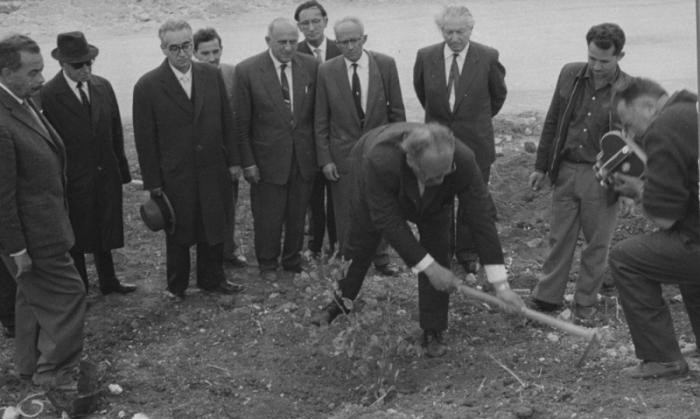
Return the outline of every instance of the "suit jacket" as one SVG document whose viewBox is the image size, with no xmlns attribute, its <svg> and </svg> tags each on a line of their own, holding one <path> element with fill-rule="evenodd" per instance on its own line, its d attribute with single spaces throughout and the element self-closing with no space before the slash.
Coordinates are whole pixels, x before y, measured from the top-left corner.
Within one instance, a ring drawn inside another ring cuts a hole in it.
<svg viewBox="0 0 700 419">
<path fill-rule="evenodd" d="M 176 219 L 175 240 L 184 245 L 190 245 L 203 238 L 211 245 L 223 242 L 232 186 L 227 167 L 241 164 L 235 144 L 233 118 L 221 73 L 216 67 L 204 63 L 192 62 L 192 99 L 188 98 L 166 60 L 160 66 L 141 77 L 134 87 L 133 104 L 134 135 L 145 190 L 162 187 L 173 205 Z M 203 221 L 203 231 L 197 228 L 198 213 Z"/>
<path fill-rule="evenodd" d="M 233 110 L 235 104 L 233 100 L 234 90 L 235 69 L 235 65 L 221 63 L 219 67 L 220 71 L 221 71 L 227 94 L 231 110 Z"/>
<path fill-rule="evenodd" d="M 331 59 L 341 55 L 341 51 L 337 46 L 334 40 L 326 38 L 326 49 L 325 60 L 327 61 Z M 297 44 L 297 51 L 315 57 L 313 52 L 307 42 L 301 42 Z"/>
<path fill-rule="evenodd" d="M 394 59 L 388 56 L 373 52 L 366 52 L 369 59 L 369 73 L 364 124 L 361 122 L 353 103 L 353 98 L 345 58 L 341 55 L 320 65 L 318 73 L 314 122 L 316 137 L 316 146 L 318 165 L 322 167 L 329 163 L 334 163 L 341 174 L 349 172 L 350 168 L 348 162 L 350 151 L 362 134 L 385 123 L 405 121 L 405 114 L 397 69 Z"/>
<path fill-rule="evenodd" d="M 132 181 L 124 149 L 124 141 L 120 113 L 114 92 L 109 82 L 103 78 L 92 75 L 88 82 L 90 102 L 90 113 L 86 112 L 81 102 L 69 86 L 60 70 L 55 77 L 44 85 L 40 93 L 42 108 L 45 115 L 64 140 L 67 157 L 67 194 L 71 222 L 76 239 L 76 249 L 85 252 L 97 252 L 122 247 L 124 243 L 122 204 L 122 184 Z"/>
<path fill-rule="evenodd" d="M 65 195 L 65 178 L 66 157 L 63 142 L 46 118 L 35 108 L 49 133 L 42 129 L 28 111 L 4 90 L 0 88 L 0 247 L 4 257 L 26 248 L 31 258 L 48 258 L 65 254 L 74 245 L 74 238 L 70 223 Z"/>
<path fill-rule="evenodd" d="M 425 111 L 425 122 L 437 122 L 450 128 L 458 139 L 471 148 L 475 153 L 477 162 L 483 171 L 489 167 L 495 159 L 495 149 L 492 119 L 500 110 L 505 100 L 507 91 L 504 79 L 506 71 L 498 59 L 498 51 L 490 47 L 471 41 L 468 50 L 455 94 L 455 106 L 450 110 L 447 93 L 447 81 L 445 75 L 444 42 L 423 48 L 418 51 L 414 69 L 414 86 L 417 96 Z"/>
<path fill-rule="evenodd" d="M 311 180 L 317 171 L 313 130 L 313 122 L 315 87 L 317 62 L 306 54 L 297 54 L 291 59 L 292 75 L 293 114 L 283 100 L 280 81 L 269 52 L 266 50 L 239 63 L 236 67 L 234 109 L 242 164 L 243 168 L 258 165 L 262 182 L 283 185 L 288 182 L 292 168 L 293 156 L 304 180 Z"/>
<path fill-rule="evenodd" d="M 408 266 L 414 266 L 424 258 L 426 253 L 405 221 L 410 221 L 418 224 L 433 217 L 450 214 L 444 209 L 452 206 L 455 194 L 466 210 L 460 213 L 459 223 L 468 224 L 474 235 L 482 264 L 503 264 L 503 254 L 495 226 L 489 209 L 491 205 L 490 196 L 472 151 L 466 146 L 458 142 L 455 149 L 454 160 L 456 170 L 445 177 L 442 184 L 426 188 L 422 197 L 419 192 L 418 185 L 414 172 L 407 164 L 405 154 L 400 145 L 405 135 L 420 124 L 412 123 L 395 123 L 373 129 L 360 138 L 352 151 L 351 157 L 353 184 L 351 207 L 355 223 L 359 223 L 358 231 L 380 231 L 389 244 L 395 249 Z"/>
</svg>

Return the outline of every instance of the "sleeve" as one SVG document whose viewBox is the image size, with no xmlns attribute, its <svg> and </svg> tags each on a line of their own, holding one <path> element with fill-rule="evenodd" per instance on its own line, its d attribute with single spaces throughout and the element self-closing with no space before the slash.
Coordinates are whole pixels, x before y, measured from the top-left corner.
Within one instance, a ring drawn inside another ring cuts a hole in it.
<svg viewBox="0 0 700 419">
<path fill-rule="evenodd" d="M 382 232 L 383 236 L 387 241 L 397 252 L 407 265 L 412 267 L 418 264 L 427 254 L 413 234 L 402 214 L 398 200 L 399 191 L 397 174 L 386 168 L 392 165 L 369 161 L 363 170 L 364 182 L 366 190 L 366 201 L 369 208 L 370 216 L 374 226 Z"/>
<path fill-rule="evenodd" d="M 112 111 L 111 119 L 112 129 L 112 143 L 114 154 L 117 158 L 122 184 L 127 184 L 132 180 L 130 171 L 124 148 L 124 139 L 122 122 L 118 103 L 112 87 L 110 83 L 106 82 L 107 89 Z"/>
<path fill-rule="evenodd" d="M 505 101 L 507 94 L 507 88 L 505 82 L 505 78 L 506 70 L 499 60 L 499 55 L 498 51 L 495 51 L 495 55 L 490 65 L 488 80 L 488 85 L 491 101 L 491 113 L 493 117 L 500 111 Z"/>
<path fill-rule="evenodd" d="M 150 92 L 149 93 L 148 85 L 141 79 L 134 88 L 133 99 L 133 118 L 134 138 L 138 156 L 139 164 L 143 181 L 143 186 L 146 191 L 164 186 L 160 167 L 161 157 L 158 141 L 158 130 L 155 121 L 155 113 Z"/>
<path fill-rule="evenodd" d="M 252 149 L 251 138 L 252 98 L 249 81 L 246 74 L 245 70 L 241 64 L 235 67 L 234 96 L 235 103 L 234 110 L 236 141 L 240 155 L 240 164 L 245 168 L 256 165 Z"/>
<path fill-rule="evenodd" d="M 389 64 L 388 80 L 389 86 L 388 85 L 389 98 L 387 98 L 389 109 L 389 113 L 388 118 L 389 122 L 404 122 L 406 121 L 404 105 L 400 87 L 400 81 L 395 61 L 391 58 L 388 64 Z"/>
<path fill-rule="evenodd" d="M 330 105 L 327 97 L 328 93 L 326 85 L 326 71 L 327 67 L 322 65 L 319 69 L 317 76 L 315 100 L 315 109 L 314 122 L 315 140 L 317 159 L 317 164 L 321 167 L 333 162 L 330 150 Z"/>
<path fill-rule="evenodd" d="M 424 81 L 424 76 L 423 61 L 421 55 L 421 51 L 418 51 L 415 62 L 413 72 L 413 83 L 415 92 L 417 97 L 423 108 L 425 108 L 425 103 L 426 95 Z"/>
<path fill-rule="evenodd" d="M 0 127 L 0 238 L 0 246 L 5 254 L 14 254 L 26 249 L 26 242 L 24 237 L 23 228 L 18 211 L 16 194 L 17 176 L 17 168 L 15 144 L 13 142 L 11 133 L 4 127 Z"/>
<path fill-rule="evenodd" d="M 560 84 L 562 83 L 563 73 L 563 69 L 558 79 L 543 126 L 536 154 L 535 169 L 547 173 L 550 165 L 549 161 L 553 144 L 557 133 L 556 133 L 559 122 L 560 108 L 563 102 L 559 93 Z"/>
</svg>

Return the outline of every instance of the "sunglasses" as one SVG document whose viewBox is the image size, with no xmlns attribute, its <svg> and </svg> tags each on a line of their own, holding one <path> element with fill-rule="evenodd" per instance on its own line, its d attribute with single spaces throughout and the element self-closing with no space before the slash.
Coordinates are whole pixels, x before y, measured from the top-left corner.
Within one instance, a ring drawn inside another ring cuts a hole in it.
<svg viewBox="0 0 700 419">
<path fill-rule="evenodd" d="M 82 68 L 86 66 L 90 67 L 93 63 L 93 60 L 87 60 L 89 61 L 74 63 L 68 63 L 73 69 L 77 70 Z"/>
</svg>

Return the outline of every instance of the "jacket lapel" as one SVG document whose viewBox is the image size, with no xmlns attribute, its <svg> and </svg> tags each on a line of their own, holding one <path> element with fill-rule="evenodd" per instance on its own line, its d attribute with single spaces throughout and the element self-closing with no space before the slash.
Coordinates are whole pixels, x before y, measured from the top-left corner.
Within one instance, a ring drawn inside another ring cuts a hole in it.
<svg viewBox="0 0 700 419">
<path fill-rule="evenodd" d="M 478 51 L 471 45 L 468 50 L 462 69 L 457 88 L 455 98 L 454 111 L 458 108 L 469 90 L 470 90 L 475 78 L 475 74 L 474 67 L 475 69 L 479 59 Z"/>
<path fill-rule="evenodd" d="M 300 113 L 308 95 L 308 90 L 311 83 L 310 76 L 303 67 L 299 63 L 295 56 L 291 61 L 292 65 L 292 74 L 293 84 L 292 88 L 293 92 L 293 106 L 294 120 L 297 121 Z"/>
<path fill-rule="evenodd" d="M 271 101 L 275 104 L 281 112 L 289 113 L 289 110 L 285 104 L 282 95 L 280 80 L 277 75 L 277 71 L 272 60 L 267 50 L 261 58 L 260 67 L 261 75 L 261 79 L 267 91 Z"/>
<path fill-rule="evenodd" d="M 442 98 L 442 102 L 445 109 L 449 110 L 449 114 L 452 111 L 449 106 L 449 99 L 447 95 L 447 80 L 445 74 L 444 47 L 445 43 L 441 43 L 439 48 L 435 49 L 431 60 L 433 68 L 429 74 L 437 74 L 437 92 Z"/>
<path fill-rule="evenodd" d="M 381 95 L 384 90 L 383 79 L 379 66 L 373 55 L 368 52 L 365 53 L 368 55 L 368 67 L 369 72 L 367 92 L 367 96 L 365 114 L 365 119 L 368 120 L 370 115 L 374 115 L 375 110 L 374 108 L 376 104 L 380 102 Z M 384 103 L 387 99 L 386 97 Z"/>
<path fill-rule="evenodd" d="M 353 105 L 353 97 L 345 59 L 341 57 L 335 60 L 332 64 L 333 65 L 332 72 L 333 72 L 335 81 L 341 96 L 341 103 L 345 103 L 347 107 L 352 108 L 350 112 L 353 116 L 353 120 L 357 127 L 361 129 L 361 125 L 359 117 Z"/>
<path fill-rule="evenodd" d="M 102 91 L 97 86 L 97 84 L 91 76 L 89 83 L 88 82 L 91 119 L 93 130 L 98 124 L 98 119 L 100 115 L 101 110 L 102 96 Z"/>
<path fill-rule="evenodd" d="M 67 109 L 71 112 L 74 113 L 77 118 L 83 119 L 89 124 L 89 116 L 84 111 L 80 102 L 69 86 L 61 71 L 55 76 L 56 86 L 56 99 Z"/>
<path fill-rule="evenodd" d="M 170 97 L 173 101 L 185 111 L 188 112 L 192 112 L 192 104 L 169 65 L 167 59 L 166 59 L 160 67 L 160 80 L 166 95 Z"/>
<path fill-rule="evenodd" d="M 194 97 L 194 117 L 193 121 L 197 121 L 203 107 L 204 101 L 204 93 L 206 90 L 206 80 L 197 63 L 192 63 L 192 93 Z"/>
</svg>

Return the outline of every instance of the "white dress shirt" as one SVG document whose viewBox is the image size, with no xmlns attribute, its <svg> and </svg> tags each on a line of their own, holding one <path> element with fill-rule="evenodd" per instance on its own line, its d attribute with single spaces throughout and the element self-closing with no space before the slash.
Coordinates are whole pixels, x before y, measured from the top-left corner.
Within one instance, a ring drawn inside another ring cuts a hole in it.
<svg viewBox="0 0 700 419">
<path fill-rule="evenodd" d="M 188 98 L 191 98 L 192 86 L 192 65 L 191 63 L 187 71 L 188 72 L 183 73 L 170 64 L 169 64 L 176 78 L 186 94 Z"/>
<path fill-rule="evenodd" d="M 306 42 L 313 55 L 316 57 L 317 55 L 315 51 L 317 49 L 321 50 L 319 52 L 320 57 L 320 62 L 325 62 L 326 60 L 327 43 L 327 39 L 324 35 L 324 38 L 320 45 L 317 47 L 312 46 L 307 40 Z"/>
<path fill-rule="evenodd" d="M 361 56 L 355 63 L 345 58 L 344 59 L 346 64 L 349 84 L 352 91 L 352 79 L 354 70 L 352 64 L 357 63 L 357 73 L 360 82 L 361 98 L 361 104 L 362 108 L 366 113 L 367 105 L 367 97 L 369 78 L 369 59 L 367 53 L 363 51 Z"/>
<path fill-rule="evenodd" d="M 82 101 L 78 87 L 77 82 L 72 79 L 63 71 L 62 73 L 69 87 L 73 92 L 77 98 L 80 103 L 82 103 Z M 87 97 L 89 102 L 91 100 L 88 86 L 87 82 L 83 82 L 83 91 Z"/>
<path fill-rule="evenodd" d="M 287 77 L 289 87 L 290 103 L 290 108 L 293 112 L 294 106 L 293 84 L 292 69 L 292 60 L 286 63 L 285 74 Z M 280 84 L 280 90 L 281 88 L 281 66 L 283 63 L 276 59 L 273 54 L 269 50 L 269 54 L 273 62 L 278 80 Z"/>
<path fill-rule="evenodd" d="M 444 49 L 445 75 L 446 77 L 445 79 L 447 83 L 449 83 L 450 73 L 454 52 L 445 42 Z M 462 73 L 466 56 L 468 52 L 469 46 L 469 42 L 466 47 L 461 51 L 457 53 L 457 63 L 459 71 L 460 77 L 461 78 Z M 452 89 L 448 101 L 450 105 L 450 108 L 454 107 L 456 91 L 456 89 Z"/>
</svg>

